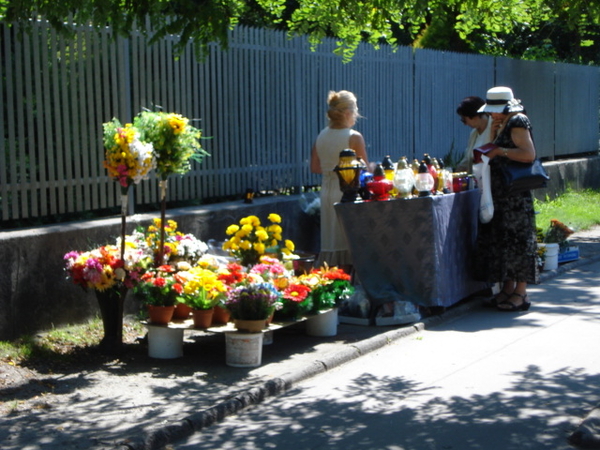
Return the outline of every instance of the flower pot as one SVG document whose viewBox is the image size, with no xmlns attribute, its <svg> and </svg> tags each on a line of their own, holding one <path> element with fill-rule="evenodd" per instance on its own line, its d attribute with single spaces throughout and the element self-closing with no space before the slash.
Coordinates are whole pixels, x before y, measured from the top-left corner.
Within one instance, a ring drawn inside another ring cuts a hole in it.
<svg viewBox="0 0 600 450">
<path fill-rule="evenodd" d="M 260 333 L 266 326 L 266 320 L 249 320 L 235 319 L 234 322 L 236 329 L 242 332 L 251 333 Z"/>
<path fill-rule="evenodd" d="M 214 308 L 212 319 L 212 323 L 216 325 L 226 324 L 229 322 L 230 318 L 230 313 L 227 309 L 217 305 Z"/>
<path fill-rule="evenodd" d="M 169 323 L 172 319 L 175 308 L 175 306 L 160 306 L 148 305 L 148 310 L 150 323 L 159 325 L 160 324 L 165 325 Z"/>
<path fill-rule="evenodd" d="M 165 359 L 173 359 L 183 356 L 183 335 L 184 331 L 182 328 L 176 329 L 158 326 L 148 325 L 148 356 L 152 358 Z"/>
<path fill-rule="evenodd" d="M 192 312 L 194 324 L 194 328 L 200 328 L 205 329 L 211 327 L 214 309 L 210 308 L 211 309 L 199 310 L 193 310 Z"/>
<path fill-rule="evenodd" d="M 263 333 L 250 333 L 226 332 L 226 365 L 234 367 L 256 367 L 261 365 L 262 357 L 263 337 Z"/>
<path fill-rule="evenodd" d="M 176 303 L 175 308 L 173 315 L 172 320 L 182 321 L 188 319 L 192 311 L 191 307 L 185 304 L 181 303 Z"/>
<path fill-rule="evenodd" d="M 122 341 L 123 333 L 123 313 L 124 301 L 128 288 L 122 287 L 120 288 L 113 288 L 102 291 L 95 291 L 99 306 L 103 325 L 104 334 L 99 347 L 101 352 L 107 354 L 120 354 L 123 349 Z"/>
<path fill-rule="evenodd" d="M 325 337 L 337 335 L 338 317 L 338 308 L 333 308 L 328 310 L 320 311 L 315 315 L 309 318 L 306 323 L 306 334 L 312 336 Z"/>
</svg>

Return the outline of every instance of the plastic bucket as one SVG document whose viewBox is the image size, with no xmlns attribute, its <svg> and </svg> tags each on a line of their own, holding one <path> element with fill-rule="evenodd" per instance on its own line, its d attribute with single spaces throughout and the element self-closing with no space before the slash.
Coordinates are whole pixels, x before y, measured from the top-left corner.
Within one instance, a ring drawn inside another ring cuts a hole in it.
<svg viewBox="0 0 600 450">
<path fill-rule="evenodd" d="M 175 329 L 159 326 L 154 326 L 148 325 L 148 353 L 149 357 L 163 359 L 171 359 L 178 358 L 183 356 L 183 329 Z"/>
<path fill-rule="evenodd" d="M 338 317 L 338 308 L 334 308 L 326 311 L 322 311 L 309 318 L 306 323 L 306 333 L 311 336 L 325 337 L 337 335 Z"/>
<path fill-rule="evenodd" d="M 252 333 L 226 332 L 226 365 L 234 367 L 256 367 L 261 365 L 262 359 L 263 333 Z"/>
<path fill-rule="evenodd" d="M 557 269 L 558 265 L 559 244 L 555 243 L 546 243 L 545 246 L 546 246 L 545 261 L 543 269 L 546 270 L 552 270 Z"/>
</svg>

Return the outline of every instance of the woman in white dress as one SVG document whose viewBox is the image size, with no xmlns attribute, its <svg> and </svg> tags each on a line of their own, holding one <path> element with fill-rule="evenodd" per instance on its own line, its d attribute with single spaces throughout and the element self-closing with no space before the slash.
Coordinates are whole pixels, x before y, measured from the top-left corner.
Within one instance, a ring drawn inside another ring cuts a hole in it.
<svg viewBox="0 0 600 450">
<path fill-rule="evenodd" d="M 337 266 L 349 271 L 352 263 L 348 246 L 345 235 L 336 215 L 333 205 L 341 200 L 342 195 L 337 174 L 333 170 L 338 163 L 340 151 L 350 148 L 368 165 L 368 160 L 363 136 L 357 131 L 352 129 L 359 115 L 356 98 L 352 92 L 342 90 L 337 92 L 331 91 L 328 96 L 328 108 L 327 115 L 329 123 L 319 134 L 312 148 L 310 167 L 312 172 L 322 174 L 321 195 L 321 248 L 319 256 L 316 262 L 317 268 L 326 263 L 330 266 Z"/>
</svg>

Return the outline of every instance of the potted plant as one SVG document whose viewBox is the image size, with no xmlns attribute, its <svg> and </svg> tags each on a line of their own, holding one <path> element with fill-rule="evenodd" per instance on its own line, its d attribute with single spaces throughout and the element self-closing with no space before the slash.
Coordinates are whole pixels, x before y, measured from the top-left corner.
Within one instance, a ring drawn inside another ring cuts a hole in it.
<svg viewBox="0 0 600 450">
<path fill-rule="evenodd" d="M 182 298 L 185 304 L 192 308 L 192 313 L 194 317 L 194 323 L 197 328 L 207 328 L 211 325 L 213 312 L 214 307 L 225 294 L 227 289 L 225 284 L 218 278 L 218 274 L 214 271 L 197 265 L 182 275 L 185 279 Z"/>
<path fill-rule="evenodd" d="M 336 267 L 330 268 L 326 266 L 319 269 L 313 269 L 309 274 L 300 277 L 300 280 L 312 287 L 310 298 L 312 302 L 312 308 L 310 312 L 314 315 L 308 319 L 306 328 L 307 334 L 314 336 L 332 336 L 337 335 L 338 308 L 344 300 L 348 299 L 354 291 L 354 287 L 351 284 L 351 277 L 341 269 Z"/>
<path fill-rule="evenodd" d="M 273 284 L 265 282 L 249 283 L 237 286 L 230 290 L 227 294 L 227 299 L 224 304 L 230 312 L 238 330 L 252 332 L 259 332 L 265 328 L 265 322 L 273 312 L 280 297 L 280 293 L 276 289 Z"/>
<path fill-rule="evenodd" d="M 175 266 L 166 264 L 158 267 L 147 270 L 141 277 L 139 282 L 134 290 L 148 308 L 151 323 L 156 324 L 166 324 L 171 320 L 175 306 L 183 292 L 183 284 L 185 280 L 179 273 Z"/>
</svg>

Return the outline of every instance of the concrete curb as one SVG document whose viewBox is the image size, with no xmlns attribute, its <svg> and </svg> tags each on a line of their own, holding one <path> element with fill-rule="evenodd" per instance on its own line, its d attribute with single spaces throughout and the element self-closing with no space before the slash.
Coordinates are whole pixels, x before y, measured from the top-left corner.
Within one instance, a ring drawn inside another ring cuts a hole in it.
<svg viewBox="0 0 600 450">
<path fill-rule="evenodd" d="M 385 346 L 393 342 L 461 316 L 473 309 L 481 306 L 477 298 L 470 301 L 459 304 L 439 315 L 429 317 L 408 327 L 391 330 L 365 340 L 345 345 L 339 350 L 333 351 L 310 363 L 300 370 L 267 381 L 260 386 L 254 387 L 218 404 L 159 429 L 149 432 L 142 438 L 125 440 L 117 444 L 119 450 L 161 450 L 169 443 L 186 438 L 199 431 L 221 421 L 227 417 L 238 413 L 249 406 L 259 404 L 268 398 L 282 394 L 302 381 L 332 369 Z M 600 449 L 600 404 L 584 419 L 578 428 L 568 439 L 571 444 L 583 448 Z M 567 263 L 553 270 L 542 272 L 539 278 L 542 282 L 574 269 L 600 260 L 600 255 Z"/>
</svg>

